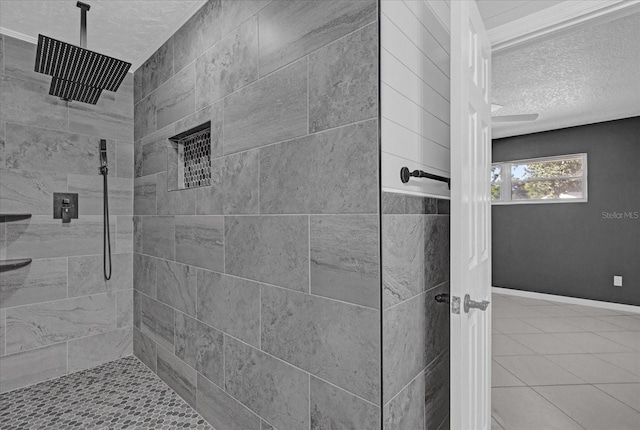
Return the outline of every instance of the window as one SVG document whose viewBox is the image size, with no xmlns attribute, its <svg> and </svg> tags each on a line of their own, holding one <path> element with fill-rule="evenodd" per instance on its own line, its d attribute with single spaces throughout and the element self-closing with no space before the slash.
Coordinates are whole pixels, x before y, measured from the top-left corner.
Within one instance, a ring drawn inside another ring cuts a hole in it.
<svg viewBox="0 0 640 430">
<path fill-rule="evenodd" d="M 494 204 L 557 203 L 587 202 L 587 154 L 574 154 L 572 155 L 558 156 L 516 161 L 493 163 L 491 171 L 491 196 Z"/>
</svg>

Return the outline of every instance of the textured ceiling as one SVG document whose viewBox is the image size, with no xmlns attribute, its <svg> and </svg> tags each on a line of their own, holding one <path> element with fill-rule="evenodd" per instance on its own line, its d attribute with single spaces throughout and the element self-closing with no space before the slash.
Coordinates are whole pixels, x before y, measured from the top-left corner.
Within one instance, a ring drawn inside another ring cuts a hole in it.
<svg viewBox="0 0 640 430">
<path fill-rule="evenodd" d="M 150 54 L 149 50 L 163 42 L 194 12 L 193 7 L 199 2 L 184 0 L 158 0 L 154 1 L 122 0 L 83 0 L 91 6 L 87 16 L 87 47 L 92 50 L 133 63 L 135 67 L 145 60 L 144 56 Z M 17 0 L 1 0 L 0 5 L 0 27 L 36 39 L 39 33 L 79 46 L 80 20 L 80 9 L 76 7 L 76 0 L 57 0 L 39 1 Z"/>
<path fill-rule="evenodd" d="M 542 10 L 548 7 L 554 6 L 562 2 L 562 0 L 477 0 L 477 4 L 484 23 L 487 30 L 489 30 L 512 21 Z"/>
<path fill-rule="evenodd" d="M 606 21 L 592 22 L 494 54 L 492 61 L 492 102 L 505 106 L 493 115 L 539 113 L 538 120 L 531 122 L 496 124 L 492 128 L 494 138 L 505 137 L 610 120 L 640 115 L 640 13 L 636 12 L 623 17 Z"/>
</svg>

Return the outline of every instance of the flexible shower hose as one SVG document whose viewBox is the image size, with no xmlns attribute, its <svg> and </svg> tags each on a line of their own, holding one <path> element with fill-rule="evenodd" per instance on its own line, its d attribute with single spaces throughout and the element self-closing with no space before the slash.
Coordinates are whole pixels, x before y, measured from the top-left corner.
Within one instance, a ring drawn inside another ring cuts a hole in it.
<svg viewBox="0 0 640 430">
<path fill-rule="evenodd" d="M 107 169 L 105 165 L 103 172 L 103 197 L 104 201 L 103 208 L 104 225 L 103 230 L 103 267 L 105 280 L 110 280 L 112 272 L 111 252 L 109 219 L 108 198 L 108 190 Z M 108 261 L 108 271 L 107 268 L 107 259 Z"/>
</svg>

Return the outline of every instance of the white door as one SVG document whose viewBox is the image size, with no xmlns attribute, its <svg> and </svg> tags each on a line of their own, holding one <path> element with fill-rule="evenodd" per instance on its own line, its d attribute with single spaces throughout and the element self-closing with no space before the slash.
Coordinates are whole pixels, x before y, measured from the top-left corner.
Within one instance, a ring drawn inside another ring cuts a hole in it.
<svg viewBox="0 0 640 430">
<path fill-rule="evenodd" d="M 488 303 L 491 299 L 491 283 L 490 176 L 491 149 L 490 96 L 490 43 L 474 0 L 451 1 L 451 199 L 451 430 L 466 430 L 487 429 L 491 428 L 491 307 Z"/>
</svg>

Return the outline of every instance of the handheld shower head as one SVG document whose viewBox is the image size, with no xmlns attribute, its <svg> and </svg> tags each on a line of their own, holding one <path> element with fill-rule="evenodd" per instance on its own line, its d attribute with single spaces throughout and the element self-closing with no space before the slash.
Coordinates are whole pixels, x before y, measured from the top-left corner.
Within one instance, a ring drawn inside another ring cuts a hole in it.
<svg viewBox="0 0 640 430">
<path fill-rule="evenodd" d="M 101 174 L 106 175 L 108 171 L 107 149 L 107 144 L 105 139 L 101 139 L 100 142 L 100 165 L 99 169 Z"/>
</svg>

